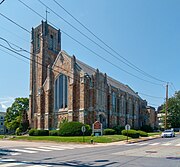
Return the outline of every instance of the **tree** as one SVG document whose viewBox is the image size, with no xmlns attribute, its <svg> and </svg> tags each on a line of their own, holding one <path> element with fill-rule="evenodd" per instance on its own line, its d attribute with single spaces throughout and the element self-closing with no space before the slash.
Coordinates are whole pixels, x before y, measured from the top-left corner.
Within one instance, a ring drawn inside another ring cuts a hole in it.
<svg viewBox="0 0 180 167">
<path fill-rule="evenodd" d="M 5 118 L 5 125 L 9 130 L 14 131 L 18 128 L 19 128 L 21 132 L 26 131 L 29 125 L 28 116 L 27 118 L 27 113 L 29 105 L 29 99 L 27 98 L 16 98 L 14 102 L 7 110 Z"/>
<path fill-rule="evenodd" d="M 178 93 L 177 91 L 173 97 L 168 99 L 168 117 L 167 121 L 169 125 L 170 124 L 172 128 L 179 128 L 180 126 L 180 91 L 178 91 Z"/>
<path fill-rule="evenodd" d="M 174 96 L 168 99 L 168 103 L 167 118 L 167 124 L 168 128 L 180 128 L 180 91 L 176 92 Z M 165 113 L 165 112 L 165 103 L 163 109 L 164 107 L 164 109 L 161 111 Z"/>
</svg>

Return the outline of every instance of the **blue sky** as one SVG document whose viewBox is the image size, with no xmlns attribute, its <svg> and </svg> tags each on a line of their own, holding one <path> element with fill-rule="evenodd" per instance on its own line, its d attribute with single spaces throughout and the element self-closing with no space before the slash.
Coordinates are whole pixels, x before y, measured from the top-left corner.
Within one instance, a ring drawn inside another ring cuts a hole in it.
<svg viewBox="0 0 180 167">
<path fill-rule="evenodd" d="M 62 49 L 71 55 L 75 55 L 78 59 L 95 68 L 96 68 L 123 83 L 128 85 L 144 99 L 148 100 L 148 105 L 156 107 L 164 103 L 165 95 L 165 88 L 166 82 L 169 82 L 169 94 L 170 98 L 174 94 L 175 90 L 180 90 L 179 79 L 179 70 L 178 66 L 180 61 L 180 21 L 180 0 L 158 0 L 154 1 L 140 0 L 82 0 L 57 0 L 64 8 L 102 40 L 116 51 L 118 55 L 111 51 L 74 20 L 52 0 L 42 0 L 49 8 L 48 21 L 52 23 L 89 48 L 106 59 L 111 62 L 111 64 L 103 60 L 74 41 L 62 32 Z M 0 110 L 3 111 L 12 103 L 14 98 L 19 97 L 28 97 L 29 93 L 29 61 L 24 59 L 0 46 Z M 42 19 L 17 0 L 5 0 L 0 6 L 0 13 L 11 19 L 26 29 L 30 31 L 32 27 L 35 27 L 40 24 Z M 0 15 L 0 37 L 29 51 L 30 51 L 30 33 L 23 30 Z M 46 7 L 41 4 L 38 0 L 23 0 L 24 3 L 45 17 L 46 15 Z M 103 50 L 83 36 L 54 14 L 51 9 L 64 19 L 69 22 L 80 31 L 87 35 L 91 39 L 104 47 L 108 52 Z M 124 58 L 140 69 L 157 79 L 150 78 L 140 73 L 126 65 L 113 56 L 114 55 L 120 59 Z M 8 44 L 0 38 L 0 44 L 9 48 Z M 30 55 L 24 52 L 19 52 L 28 58 Z M 160 83 L 159 79 L 165 81 Z M 128 75 L 130 73 L 136 76 Z M 148 80 L 148 82 L 142 80 Z M 157 84 L 152 84 L 152 82 Z"/>
</svg>

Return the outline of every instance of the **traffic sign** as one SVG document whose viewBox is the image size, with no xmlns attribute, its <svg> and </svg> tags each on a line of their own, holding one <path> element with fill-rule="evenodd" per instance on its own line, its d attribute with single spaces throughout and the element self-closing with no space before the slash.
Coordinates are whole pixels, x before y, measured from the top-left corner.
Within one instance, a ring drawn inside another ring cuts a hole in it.
<svg viewBox="0 0 180 167">
<path fill-rule="evenodd" d="M 85 126 L 84 125 L 81 127 L 81 131 L 84 133 L 86 130 Z"/>
<path fill-rule="evenodd" d="M 129 124 L 126 124 L 125 126 L 125 130 L 130 130 L 130 128 L 131 128 Z"/>
</svg>

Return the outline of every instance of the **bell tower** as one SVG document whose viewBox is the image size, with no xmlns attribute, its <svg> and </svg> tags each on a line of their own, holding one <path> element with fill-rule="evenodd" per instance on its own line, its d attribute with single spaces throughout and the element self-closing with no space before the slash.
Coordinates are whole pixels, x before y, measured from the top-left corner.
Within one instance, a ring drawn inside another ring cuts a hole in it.
<svg viewBox="0 0 180 167">
<path fill-rule="evenodd" d="M 58 54 L 61 50 L 61 35 L 60 30 L 58 30 L 53 27 L 46 22 L 48 21 L 42 21 L 40 25 L 35 28 L 32 28 L 31 37 L 31 52 L 30 59 L 31 57 L 30 66 L 30 85 L 29 106 L 29 117 L 30 125 L 32 128 L 43 129 L 44 113 L 44 98 L 43 85 L 46 80 L 48 71 L 48 68 L 52 66 Z"/>
</svg>

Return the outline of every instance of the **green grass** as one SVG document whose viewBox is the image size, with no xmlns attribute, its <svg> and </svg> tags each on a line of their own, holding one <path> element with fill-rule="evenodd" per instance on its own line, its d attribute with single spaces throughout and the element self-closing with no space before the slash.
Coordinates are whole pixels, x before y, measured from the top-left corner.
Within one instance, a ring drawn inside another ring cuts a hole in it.
<svg viewBox="0 0 180 167">
<path fill-rule="evenodd" d="M 0 135 L 0 139 L 3 139 L 4 137 L 4 135 Z"/>
<path fill-rule="evenodd" d="M 37 141 L 45 141 L 62 142 L 68 142 L 83 143 L 83 138 L 82 136 L 70 137 L 53 136 L 16 136 L 18 137 L 11 139 L 14 140 L 20 140 Z M 90 142 L 92 138 L 95 143 L 108 143 L 120 141 L 128 139 L 126 138 L 128 137 L 121 135 L 106 135 L 102 136 L 96 136 L 92 137 L 90 136 L 85 136 L 84 139 L 85 143 L 90 143 Z"/>
<path fill-rule="evenodd" d="M 148 133 L 148 136 L 160 135 L 162 133 L 160 132 L 151 132 L 153 133 Z"/>
</svg>

